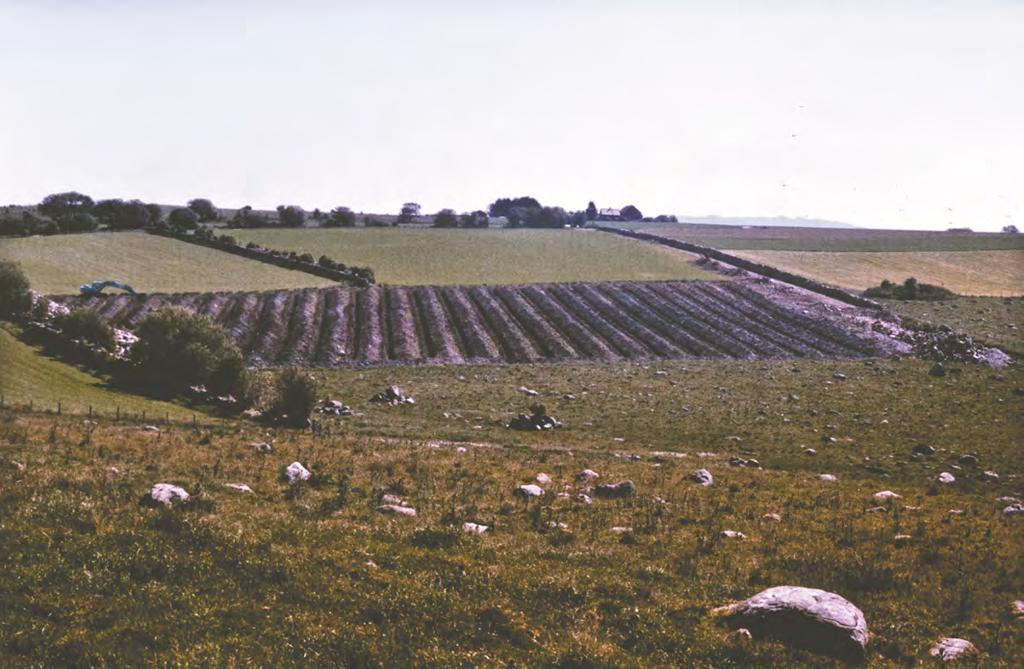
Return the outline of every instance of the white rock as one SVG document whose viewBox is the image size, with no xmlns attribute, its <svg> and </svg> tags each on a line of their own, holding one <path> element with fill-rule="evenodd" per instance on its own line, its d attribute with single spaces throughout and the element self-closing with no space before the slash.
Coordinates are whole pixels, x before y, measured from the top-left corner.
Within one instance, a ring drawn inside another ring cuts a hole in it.
<svg viewBox="0 0 1024 669">
<path fill-rule="evenodd" d="M 945 484 L 949 484 L 954 483 L 956 479 L 951 473 L 947 472 L 941 472 L 937 478 L 938 482 Z"/>
<path fill-rule="evenodd" d="M 1016 600 L 1011 603 L 1010 612 L 1013 617 L 1019 620 L 1024 620 L 1024 600 Z"/>
<path fill-rule="evenodd" d="M 1016 497 L 1010 496 L 1001 496 L 996 501 L 1002 504 L 1018 504 L 1022 503 L 1022 500 Z"/>
<path fill-rule="evenodd" d="M 162 505 L 168 507 L 189 500 L 189 493 L 179 486 L 165 483 L 157 483 L 152 487 L 147 495 L 143 498 L 143 502 L 150 505 Z"/>
<path fill-rule="evenodd" d="M 537 474 L 535 478 L 536 482 L 543 485 L 551 483 L 552 480 L 550 476 L 543 472 Z"/>
<path fill-rule="evenodd" d="M 819 474 L 816 478 L 821 481 L 828 482 L 835 482 L 838 480 L 837 477 L 831 474 L 823 473 L 825 474 Z"/>
<path fill-rule="evenodd" d="M 1014 515 L 1024 513 L 1024 504 L 1018 503 L 1016 504 L 1012 504 L 1008 506 L 1003 509 L 1003 515 Z"/>
<path fill-rule="evenodd" d="M 526 395 L 531 396 L 535 396 L 539 395 L 538 391 L 529 388 L 524 386 L 519 386 L 518 391 Z"/>
<path fill-rule="evenodd" d="M 776 513 L 766 513 L 762 515 L 762 519 L 777 522 L 781 522 L 782 518 L 780 514 Z"/>
<path fill-rule="evenodd" d="M 460 446 L 456 448 L 456 452 L 459 453 L 466 453 L 468 449 L 464 446 Z"/>
<path fill-rule="evenodd" d="M 598 472 L 588 468 L 583 470 L 577 474 L 576 479 L 579 481 L 587 481 L 601 477 Z"/>
<path fill-rule="evenodd" d="M 251 449 L 258 453 L 269 453 L 273 451 L 273 448 L 271 444 L 266 442 L 253 442 L 248 445 Z"/>
<path fill-rule="evenodd" d="M 296 461 L 286 467 L 283 474 L 285 479 L 290 485 L 300 481 L 305 481 L 309 479 L 311 474 L 302 464 Z"/>
<path fill-rule="evenodd" d="M 238 491 L 247 493 L 251 493 L 255 492 L 246 484 L 242 483 L 225 483 L 225 487 Z"/>
<path fill-rule="evenodd" d="M 403 500 L 399 497 L 389 493 L 382 495 L 381 500 L 380 500 L 382 504 L 387 504 L 402 505 L 404 504 Z"/>
<path fill-rule="evenodd" d="M 755 635 L 764 634 L 777 638 L 787 644 L 845 658 L 863 658 L 864 647 L 868 640 L 868 628 L 863 613 L 849 601 L 836 594 L 822 590 L 795 586 L 778 586 L 763 591 L 744 601 L 715 609 L 713 614 L 727 618 L 730 623 L 750 629 Z"/>
<path fill-rule="evenodd" d="M 733 539 L 746 539 L 747 537 L 745 534 L 739 531 L 731 530 L 723 530 L 721 534 L 723 537 Z"/>
<path fill-rule="evenodd" d="M 412 517 L 414 517 L 418 514 L 414 508 L 402 506 L 397 504 L 385 504 L 377 507 L 378 512 L 402 515 Z"/>
<path fill-rule="evenodd" d="M 525 484 L 517 487 L 513 492 L 515 495 L 526 498 L 543 496 L 546 492 L 536 484 Z"/>
<path fill-rule="evenodd" d="M 969 641 L 960 638 L 944 637 L 934 646 L 930 650 L 930 656 L 937 657 L 943 661 L 952 661 L 964 655 L 977 655 L 977 648 Z"/>
<path fill-rule="evenodd" d="M 633 528 L 620 526 L 612 527 L 610 531 L 617 534 L 622 534 L 633 531 Z"/>
<path fill-rule="evenodd" d="M 900 499 L 902 496 L 889 490 L 884 490 L 874 494 L 873 497 L 876 501 L 881 502 L 894 499 Z"/>
<path fill-rule="evenodd" d="M 690 480 L 702 486 L 708 486 L 712 485 L 714 480 L 712 474 L 706 469 L 702 469 L 695 470 L 689 477 Z"/>
<path fill-rule="evenodd" d="M 563 522 L 551 520 L 546 522 L 545 526 L 550 529 L 554 529 L 563 531 L 568 530 L 568 525 Z"/>
<path fill-rule="evenodd" d="M 590 505 L 593 501 L 591 497 L 584 493 L 580 493 L 576 495 L 576 500 L 584 504 Z"/>
<path fill-rule="evenodd" d="M 160 432 L 160 428 L 154 425 L 146 425 L 143 429 L 147 432 L 157 433 Z"/>
<path fill-rule="evenodd" d="M 467 533 L 482 534 L 489 530 L 489 526 L 471 522 L 465 522 L 462 526 L 462 530 Z"/>
<path fill-rule="evenodd" d="M 1000 480 L 999 474 L 994 471 L 989 470 L 985 470 L 982 475 L 985 480 L 996 481 Z"/>
</svg>

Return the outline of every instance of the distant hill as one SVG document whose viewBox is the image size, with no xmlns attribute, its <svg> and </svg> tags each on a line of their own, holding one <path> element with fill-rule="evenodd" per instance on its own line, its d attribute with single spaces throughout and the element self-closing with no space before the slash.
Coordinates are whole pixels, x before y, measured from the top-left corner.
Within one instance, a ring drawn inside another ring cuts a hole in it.
<svg viewBox="0 0 1024 669">
<path fill-rule="evenodd" d="M 782 217 L 738 217 L 716 216 L 679 216 L 679 223 L 690 223 L 708 225 L 751 226 L 786 227 L 824 228 L 855 228 L 858 227 L 847 223 L 822 219 Z"/>
</svg>

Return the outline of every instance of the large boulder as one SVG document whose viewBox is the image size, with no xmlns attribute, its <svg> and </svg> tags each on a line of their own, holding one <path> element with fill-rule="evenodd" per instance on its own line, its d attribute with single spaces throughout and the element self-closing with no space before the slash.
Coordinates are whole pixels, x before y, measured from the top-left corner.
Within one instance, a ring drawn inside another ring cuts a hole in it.
<svg viewBox="0 0 1024 669">
<path fill-rule="evenodd" d="M 818 589 L 795 586 L 778 586 L 763 591 L 744 601 L 715 609 L 713 613 L 724 618 L 730 625 L 749 629 L 755 636 L 762 635 L 777 639 L 786 644 L 843 659 L 861 659 L 868 637 L 867 623 L 862 612 L 846 599 L 837 594 Z"/>
<path fill-rule="evenodd" d="M 945 662 L 953 661 L 963 657 L 977 656 L 977 648 L 969 641 L 961 638 L 945 637 L 939 640 L 930 650 L 930 655 L 938 658 Z"/>
<path fill-rule="evenodd" d="M 709 486 L 713 484 L 713 475 L 706 469 L 701 468 L 695 471 L 688 477 L 690 480 L 702 486 Z"/>
<path fill-rule="evenodd" d="M 185 502 L 189 499 L 189 493 L 182 488 L 171 484 L 163 483 L 156 483 L 142 498 L 140 503 L 145 506 L 154 507 L 164 506 L 169 507 Z"/>
<path fill-rule="evenodd" d="M 300 462 L 296 461 L 287 466 L 282 473 L 282 477 L 288 484 L 293 484 L 310 479 L 311 474 Z"/>
<path fill-rule="evenodd" d="M 513 490 L 513 494 L 516 496 L 528 499 L 534 497 L 539 497 L 544 496 L 545 491 L 537 485 L 533 484 L 525 484 L 517 487 Z"/>
</svg>

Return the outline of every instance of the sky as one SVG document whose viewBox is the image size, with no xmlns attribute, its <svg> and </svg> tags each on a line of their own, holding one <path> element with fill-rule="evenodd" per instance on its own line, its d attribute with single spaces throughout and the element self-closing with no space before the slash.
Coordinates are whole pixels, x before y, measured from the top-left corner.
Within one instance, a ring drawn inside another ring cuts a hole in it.
<svg viewBox="0 0 1024 669">
<path fill-rule="evenodd" d="M 343 204 L 361 212 L 396 213 L 404 201 L 418 201 L 425 211 L 482 209 L 497 197 L 525 195 L 566 208 L 637 206 L 646 214 L 814 217 L 874 227 L 918 229 L 1024 227 L 1024 0 L 806 2 L 533 0 L 318 2 L 95 0 L 0 0 L 0 203 L 32 203 L 51 192 L 75 189 L 99 198 L 122 197 L 171 204 L 206 196 L 219 206 L 271 208 L 281 203 L 326 209 Z"/>
</svg>

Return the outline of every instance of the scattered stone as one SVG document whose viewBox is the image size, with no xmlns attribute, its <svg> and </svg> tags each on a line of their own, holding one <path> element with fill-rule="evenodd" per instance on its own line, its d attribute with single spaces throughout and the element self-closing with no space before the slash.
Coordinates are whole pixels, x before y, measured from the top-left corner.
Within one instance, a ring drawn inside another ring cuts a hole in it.
<svg viewBox="0 0 1024 669">
<path fill-rule="evenodd" d="M 145 432 L 158 433 L 160 432 L 160 428 L 154 425 L 147 425 L 143 428 Z"/>
<path fill-rule="evenodd" d="M 242 411 L 242 416 L 251 419 L 255 419 L 260 418 L 263 414 L 262 412 L 254 408 L 249 408 Z"/>
<path fill-rule="evenodd" d="M 508 428 L 518 430 L 524 431 L 547 430 L 561 428 L 563 423 L 546 413 L 546 408 L 540 404 L 536 404 L 530 407 L 531 414 L 519 414 L 508 424 Z"/>
<path fill-rule="evenodd" d="M 949 484 L 954 483 L 956 479 L 951 473 L 947 472 L 941 472 L 937 478 L 938 482 L 945 484 Z"/>
<path fill-rule="evenodd" d="M 543 485 L 552 483 L 551 477 L 545 473 L 542 472 L 537 474 L 535 478 L 536 482 Z"/>
<path fill-rule="evenodd" d="M 150 490 L 141 500 L 141 505 L 153 507 L 159 506 L 170 507 L 176 504 L 183 503 L 189 499 L 189 493 L 179 486 L 165 483 L 157 483 Z"/>
<path fill-rule="evenodd" d="M 867 508 L 866 513 L 888 513 L 888 508 L 881 506 Z"/>
<path fill-rule="evenodd" d="M 463 532 L 467 533 L 478 534 L 482 534 L 486 532 L 490 529 L 489 526 L 471 522 L 465 522 L 462 526 Z"/>
<path fill-rule="evenodd" d="M 902 499 L 901 495 L 900 495 L 889 490 L 884 490 L 874 494 L 873 497 L 876 501 L 881 502 L 897 499 Z"/>
<path fill-rule="evenodd" d="M 247 493 L 251 493 L 255 492 L 246 484 L 242 483 L 225 483 L 225 487 L 238 491 Z"/>
<path fill-rule="evenodd" d="M 775 522 L 781 522 L 782 518 L 780 514 L 776 513 L 765 513 L 762 517 L 763 520 L 767 520 Z"/>
<path fill-rule="evenodd" d="M 372 560 L 368 560 L 364 563 L 364 567 L 372 571 L 376 571 L 381 568 Z"/>
<path fill-rule="evenodd" d="M 837 477 L 831 474 L 824 473 L 817 476 L 817 480 L 828 482 L 835 482 L 838 480 Z"/>
<path fill-rule="evenodd" d="M 533 484 L 525 484 L 517 487 L 513 492 L 514 495 L 526 498 L 536 497 L 540 497 L 544 495 L 545 491 L 537 485 Z"/>
<path fill-rule="evenodd" d="M 392 385 L 382 392 L 376 394 L 370 398 L 370 402 L 385 404 L 392 406 L 396 406 L 406 404 L 415 404 L 415 400 L 411 397 L 406 395 L 398 386 Z"/>
<path fill-rule="evenodd" d="M 562 396 L 562 399 L 566 401 L 572 401 L 576 400 L 576 396 L 572 394 L 567 393 Z"/>
<path fill-rule="evenodd" d="M 938 658 L 945 662 L 952 661 L 964 656 L 972 656 L 977 655 L 977 648 L 969 641 L 960 638 L 944 637 L 934 646 L 930 650 L 930 655 Z"/>
<path fill-rule="evenodd" d="M 396 504 L 384 504 L 377 507 L 378 512 L 401 515 L 410 517 L 414 517 L 418 514 L 414 508 L 404 506 Z"/>
<path fill-rule="evenodd" d="M 965 512 L 961 509 L 949 509 L 947 513 L 950 515 L 964 515 Z"/>
<path fill-rule="evenodd" d="M 983 472 L 982 477 L 984 480 L 995 481 L 999 481 L 999 474 L 994 471 L 987 470 Z"/>
<path fill-rule="evenodd" d="M 958 464 L 965 466 L 975 466 L 978 464 L 979 460 L 977 456 L 973 454 L 963 454 L 958 460 Z"/>
<path fill-rule="evenodd" d="M 1022 503 L 1022 500 L 1016 497 L 1010 496 L 1001 496 L 996 501 L 1002 504 L 1018 504 Z"/>
<path fill-rule="evenodd" d="M 742 602 L 713 609 L 713 615 L 724 617 L 730 624 L 747 628 L 755 634 L 763 634 L 793 646 L 842 658 L 858 659 L 863 657 L 865 646 L 868 640 L 868 629 L 863 613 L 854 605 L 839 595 L 822 590 L 795 586 L 779 586 L 765 590 Z"/>
<path fill-rule="evenodd" d="M 528 396 L 538 396 L 539 392 L 535 390 L 529 388 L 525 386 L 520 386 L 517 390 L 522 393 Z"/>
<path fill-rule="evenodd" d="M 919 506 L 914 506 L 906 505 L 902 508 L 906 511 L 915 512 L 922 511 L 923 507 Z"/>
<path fill-rule="evenodd" d="M 1011 603 L 1010 610 L 1011 615 L 1016 619 L 1020 621 L 1024 621 L 1024 600 L 1016 600 Z"/>
<path fill-rule="evenodd" d="M 253 442 L 249 444 L 250 448 L 256 452 L 264 454 L 273 452 L 273 448 L 271 444 L 266 442 Z"/>
<path fill-rule="evenodd" d="M 931 456 L 936 452 L 935 448 L 929 445 L 925 444 L 920 444 L 922 445 L 915 446 L 912 451 L 912 455 L 925 456 Z"/>
<path fill-rule="evenodd" d="M 753 637 L 749 629 L 743 628 L 739 628 L 733 632 L 732 636 L 735 641 L 740 642 L 749 642 L 753 640 Z"/>
<path fill-rule="evenodd" d="M 1016 503 L 1008 506 L 1003 509 L 1003 515 L 1015 515 L 1019 514 L 1024 513 L 1024 504 Z"/>
<path fill-rule="evenodd" d="M 616 526 L 610 529 L 611 532 L 618 534 L 631 533 L 634 529 L 630 527 Z"/>
<path fill-rule="evenodd" d="M 946 375 L 946 371 L 945 367 L 942 362 L 936 362 L 930 370 L 929 375 L 933 377 L 943 377 Z"/>
<path fill-rule="evenodd" d="M 582 482 L 589 481 L 600 477 L 599 473 L 593 470 L 588 468 L 583 470 L 576 475 L 576 480 Z"/>
<path fill-rule="evenodd" d="M 807 448 L 805 449 L 804 449 L 803 453 L 808 456 L 813 456 L 817 455 L 817 451 L 815 449 L 811 448 Z"/>
<path fill-rule="evenodd" d="M 905 534 L 898 534 L 894 536 L 894 542 L 896 546 L 903 546 L 907 544 L 912 539 L 911 535 Z"/>
<path fill-rule="evenodd" d="M 695 471 L 688 477 L 690 480 L 702 486 L 708 486 L 712 485 L 714 480 L 712 474 L 706 469 L 701 468 Z"/>
<path fill-rule="evenodd" d="M 591 497 L 585 493 L 580 493 L 576 495 L 576 500 L 584 504 L 590 505 L 593 501 Z"/>
<path fill-rule="evenodd" d="M 734 456 L 728 460 L 728 465 L 736 467 L 745 467 L 760 468 L 760 463 L 756 459 L 739 457 L 740 456 Z"/>
<path fill-rule="evenodd" d="M 292 484 L 302 481 L 306 481 L 310 478 L 311 474 L 302 464 L 296 461 L 287 466 L 283 473 L 283 478 L 287 483 Z"/>
<path fill-rule="evenodd" d="M 632 480 L 626 480 L 612 484 L 604 484 L 596 486 L 593 493 L 598 497 L 603 498 L 624 498 L 634 496 L 636 492 L 636 487 Z"/>
<path fill-rule="evenodd" d="M 844 380 L 847 378 L 845 374 L 838 372 L 836 372 L 832 377 L 838 380 Z"/>
<path fill-rule="evenodd" d="M 465 446 L 460 446 L 456 448 L 456 452 L 462 454 L 460 453 L 464 453 L 468 452 L 468 450 Z"/>
<path fill-rule="evenodd" d="M 720 533 L 723 537 L 733 539 L 740 539 L 744 540 L 748 537 L 745 534 L 739 531 L 729 530 L 724 530 Z"/>
<path fill-rule="evenodd" d="M 355 415 L 351 407 L 344 404 L 337 400 L 330 399 L 325 401 L 313 410 L 320 414 L 347 417 Z"/>
<path fill-rule="evenodd" d="M 545 523 L 545 525 L 548 529 L 552 529 L 562 531 L 568 531 L 568 526 L 566 523 L 558 521 L 550 520 Z"/>
<path fill-rule="evenodd" d="M 385 504 L 404 505 L 404 501 L 399 497 L 390 493 L 386 493 L 381 496 L 380 503 Z"/>
</svg>

